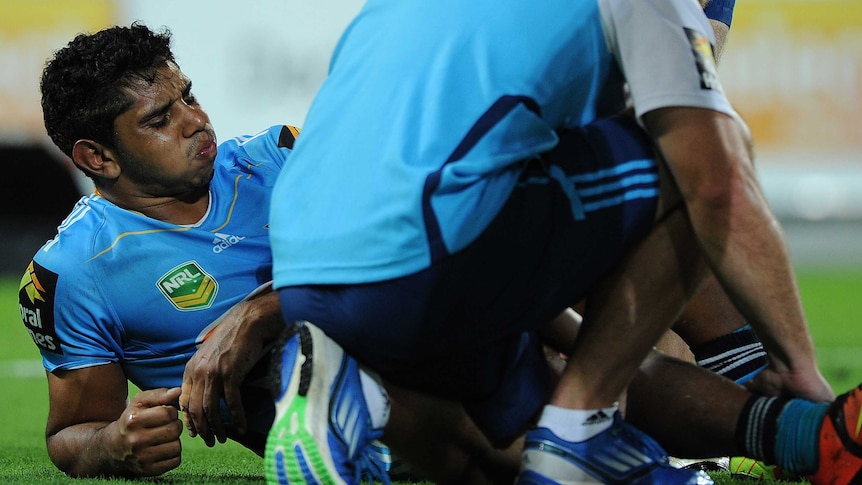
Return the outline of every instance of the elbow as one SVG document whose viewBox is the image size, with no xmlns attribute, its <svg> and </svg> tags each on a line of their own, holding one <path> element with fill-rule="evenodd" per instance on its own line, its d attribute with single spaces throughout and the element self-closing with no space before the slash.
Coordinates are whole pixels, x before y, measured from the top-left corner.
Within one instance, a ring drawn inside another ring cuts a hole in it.
<svg viewBox="0 0 862 485">
<path fill-rule="evenodd" d="M 753 206 L 766 205 L 758 180 L 750 165 L 738 165 L 738 169 L 732 170 L 719 177 L 713 177 L 703 180 L 686 195 L 687 205 L 693 216 L 699 215 L 714 221 L 719 221 L 731 218 L 733 214 L 743 211 L 747 211 Z"/>
<path fill-rule="evenodd" d="M 86 478 L 86 476 L 76 473 L 74 459 L 75 454 L 65 453 L 63 444 L 59 438 L 55 435 L 48 435 L 46 438 L 46 447 L 49 458 L 55 467 L 66 475 L 72 478 Z"/>
<path fill-rule="evenodd" d="M 46 436 L 46 445 L 49 458 L 55 467 L 70 478 L 121 478 L 132 479 L 141 477 L 142 475 L 122 468 L 113 466 L 104 462 L 105 458 L 104 453 L 88 448 L 93 445 L 97 446 L 98 440 L 92 437 L 82 441 L 69 440 L 60 429 L 56 434 Z M 92 457 L 96 455 L 96 460 Z"/>
<path fill-rule="evenodd" d="M 694 215 L 700 212 L 715 215 L 729 210 L 740 191 L 740 186 L 739 182 L 723 177 L 722 178 L 714 177 L 711 179 L 701 180 L 700 183 L 683 193 L 689 211 Z"/>
</svg>

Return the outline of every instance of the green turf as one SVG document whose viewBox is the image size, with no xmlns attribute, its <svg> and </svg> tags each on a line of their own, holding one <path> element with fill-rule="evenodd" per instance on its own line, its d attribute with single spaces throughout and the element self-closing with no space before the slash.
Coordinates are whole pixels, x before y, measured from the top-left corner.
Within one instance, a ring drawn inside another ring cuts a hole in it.
<svg viewBox="0 0 862 485">
<path fill-rule="evenodd" d="M 854 271 L 825 271 L 805 270 L 798 274 L 803 303 L 817 351 L 818 362 L 825 377 L 838 393 L 843 393 L 862 382 L 862 332 L 859 327 L 862 316 L 862 272 Z"/>
<path fill-rule="evenodd" d="M 38 352 L 21 324 L 19 314 L 15 312 L 18 278 L 0 277 L 0 484 L 76 484 L 105 483 L 109 480 L 71 480 L 55 469 L 47 457 L 44 440 L 44 426 L 47 413 L 47 396 L 44 376 L 37 362 Z M 826 377 L 839 393 L 862 381 L 862 364 L 858 361 L 862 352 L 862 333 L 858 329 L 858 304 L 862 290 L 862 272 L 821 272 L 811 270 L 800 273 L 800 289 L 818 350 L 818 359 Z M 201 441 L 183 437 L 183 465 L 161 477 L 143 481 L 164 484 L 195 484 L 202 483 L 263 484 L 262 463 L 257 456 L 232 443 L 206 448 Z M 752 483 L 717 474 L 715 483 L 722 485 Z"/>
</svg>

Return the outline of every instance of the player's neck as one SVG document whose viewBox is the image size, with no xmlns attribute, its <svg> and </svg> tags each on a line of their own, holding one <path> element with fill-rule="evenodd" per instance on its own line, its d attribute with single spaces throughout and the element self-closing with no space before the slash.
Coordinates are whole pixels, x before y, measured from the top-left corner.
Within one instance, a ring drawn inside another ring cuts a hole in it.
<svg viewBox="0 0 862 485">
<path fill-rule="evenodd" d="M 191 225 L 200 222 L 208 212 L 211 195 L 208 188 L 204 187 L 199 191 L 180 198 L 172 197 L 145 197 L 139 196 L 127 198 L 121 198 L 113 197 L 109 194 L 101 193 L 102 197 L 124 209 L 140 213 L 148 217 L 176 225 Z"/>
</svg>

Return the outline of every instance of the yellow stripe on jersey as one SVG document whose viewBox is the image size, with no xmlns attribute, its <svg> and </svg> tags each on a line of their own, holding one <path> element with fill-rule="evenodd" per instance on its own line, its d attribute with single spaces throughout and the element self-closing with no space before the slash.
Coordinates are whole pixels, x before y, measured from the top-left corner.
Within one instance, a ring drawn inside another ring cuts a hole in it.
<svg viewBox="0 0 862 485">
<path fill-rule="evenodd" d="M 180 228 L 166 229 L 156 229 L 123 233 L 116 237 L 110 246 L 98 253 L 86 262 L 89 262 L 112 250 L 118 243 L 122 239 L 128 236 L 139 235 L 144 235 L 162 232 L 182 232 L 190 230 L 192 227 L 178 227 Z"/>
</svg>

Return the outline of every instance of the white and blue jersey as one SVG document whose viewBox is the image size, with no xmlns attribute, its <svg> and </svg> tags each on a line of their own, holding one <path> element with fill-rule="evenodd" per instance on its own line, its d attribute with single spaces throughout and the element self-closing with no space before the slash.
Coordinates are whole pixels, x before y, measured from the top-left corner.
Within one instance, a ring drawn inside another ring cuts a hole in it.
<svg viewBox="0 0 862 485">
<path fill-rule="evenodd" d="M 129 380 L 142 389 L 181 386 L 185 364 L 212 329 L 214 320 L 262 284 L 270 280 L 272 263 L 268 235 L 268 209 L 274 181 L 291 151 L 296 128 L 276 126 L 256 135 L 228 140 L 218 147 L 208 212 L 194 225 L 172 225 L 117 206 L 97 194 L 83 197 L 58 229 L 58 234 L 37 252 L 22 280 L 19 295 L 20 310 L 25 325 L 40 350 L 46 371 L 71 370 L 119 362 Z"/>
<path fill-rule="evenodd" d="M 735 115 L 718 82 L 711 50 L 713 32 L 696 0 L 482 0 L 467 2 L 459 0 L 369 0 L 342 36 L 333 57 L 329 75 L 313 103 L 291 161 L 276 183 L 271 216 L 275 286 L 377 282 L 412 274 L 431 266 L 440 256 L 459 252 L 482 234 L 515 188 L 525 160 L 556 147 L 559 129 L 586 124 L 623 108 L 629 98 L 638 117 L 649 111 L 668 106 L 702 107 Z"/>
</svg>

